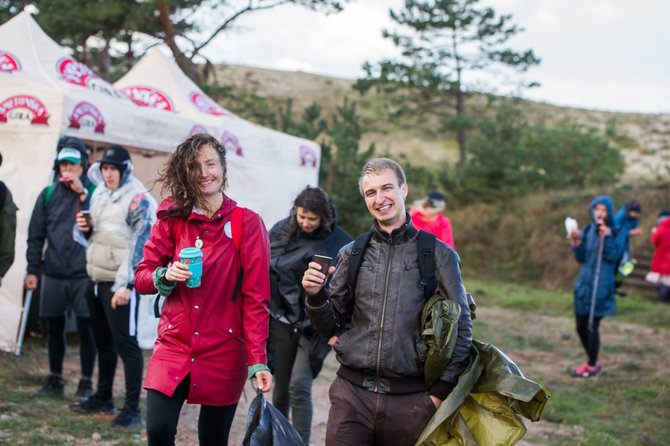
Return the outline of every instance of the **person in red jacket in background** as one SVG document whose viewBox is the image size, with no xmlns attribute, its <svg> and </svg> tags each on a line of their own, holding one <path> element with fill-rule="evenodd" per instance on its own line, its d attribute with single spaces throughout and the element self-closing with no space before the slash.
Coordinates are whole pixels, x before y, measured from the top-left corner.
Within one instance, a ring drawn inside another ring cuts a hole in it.
<svg viewBox="0 0 670 446">
<path fill-rule="evenodd" d="M 670 211 L 664 209 L 659 214 L 656 227 L 652 228 L 651 239 L 655 247 L 655 251 L 652 260 L 650 271 L 646 276 L 646 280 L 659 285 L 659 295 L 661 302 L 670 303 Z"/>
<path fill-rule="evenodd" d="M 414 203 L 414 206 L 411 212 L 411 217 L 413 226 L 418 229 L 435 234 L 437 238 L 453 249 L 455 249 L 451 223 L 449 219 L 441 213 L 446 209 L 446 201 L 444 195 L 435 191 L 430 193 L 427 197 Z"/>
<path fill-rule="evenodd" d="M 184 402 L 201 405 L 198 427 L 199 445 L 226 445 L 237 405 L 247 378 L 254 378 L 256 387 L 264 392 L 271 390 L 272 377 L 267 366 L 266 349 L 269 326 L 269 237 L 261 217 L 250 209 L 238 208 L 236 202 L 224 193 L 227 177 L 226 153 L 224 147 L 210 134 L 197 134 L 190 137 L 177 147 L 159 178 L 164 195 L 171 195 L 159 205 L 156 222 L 144 249 L 144 256 L 136 272 L 135 286 L 139 294 L 159 294 L 166 296 L 158 328 L 158 337 L 147 369 L 144 387 L 147 391 L 147 436 L 149 445 L 174 445 L 179 415 Z M 180 261 L 180 251 L 188 246 L 202 250 L 202 274 L 200 284 L 185 283 L 192 274 L 186 265 Z"/>
</svg>

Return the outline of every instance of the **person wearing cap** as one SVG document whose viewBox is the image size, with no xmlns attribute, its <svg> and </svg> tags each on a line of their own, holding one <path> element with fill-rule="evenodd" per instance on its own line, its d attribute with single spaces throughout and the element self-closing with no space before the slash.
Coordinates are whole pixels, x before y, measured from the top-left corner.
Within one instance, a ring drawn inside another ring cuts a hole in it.
<svg viewBox="0 0 670 446">
<path fill-rule="evenodd" d="M 77 216 L 77 226 L 88 237 L 87 258 L 87 270 L 90 280 L 86 295 L 93 324 L 93 331 L 98 352 L 98 379 L 96 393 L 74 410 L 85 413 L 114 413 L 113 384 L 118 355 L 123 360 L 126 393 L 124 406 L 116 418 L 111 421 L 112 426 L 130 428 L 143 424 L 139 406 L 143 369 L 143 355 L 137 340 L 137 316 L 139 297 L 134 290 L 135 271 L 142 257 L 143 248 L 149 237 L 152 224 L 155 220 L 156 202 L 142 182 L 132 175 L 132 164 L 129 152 L 123 146 L 113 145 L 105 150 L 101 159 L 93 164 L 88 172 L 89 179 L 98 186 L 91 198 L 90 219 L 80 212 Z"/>
<path fill-rule="evenodd" d="M 46 318 L 50 374 L 37 396 L 64 396 L 63 363 L 66 347 L 65 328 L 67 315 L 75 313 L 80 344 L 81 377 L 75 396 L 75 403 L 82 403 L 92 394 L 92 376 L 96 353 L 85 296 L 88 279 L 86 272 L 86 256 L 85 247 L 74 239 L 75 225 L 75 216 L 80 209 L 87 209 L 89 205 L 89 196 L 95 188 L 85 175 L 88 162 L 87 146 L 77 137 L 64 137 L 59 140 L 57 156 L 54 162 L 55 180 L 40 193 L 36 201 L 29 224 L 26 255 L 27 263 L 27 273 L 24 283 L 26 289 L 33 290 L 37 288 L 40 273 L 40 317 Z"/>
<path fill-rule="evenodd" d="M 656 226 L 651 229 L 651 240 L 655 248 L 651 264 L 650 271 L 646 276 L 646 280 L 659 286 L 659 297 L 661 302 L 670 304 L 670 211 L 666 209 L 662 209 L 659 214 Z"/>
<path fill-rule="evenodd" d="M 444 195 L 439 192 L 435 191 L 428 194 L 427 197 L 414 203 L 411 213 L 411 217 L 413 226 L 418 229 L 435 234 L 437 238 L 453 249 L 455 249 L 451 222 L 450 219 L 442 214 L 446 207 L 446 201 Z"/>
<path fill-rule="evenodd" d="M 13 200 L 12 194 L 4 182 L 0 181 L 0 287 L 2 284 L 2 279 L 14 262 L 15 254 L 16 215 L 17 207 Z M 2 164 L 2 156 L 0 153 L 0 167 Z"/>
</svg>

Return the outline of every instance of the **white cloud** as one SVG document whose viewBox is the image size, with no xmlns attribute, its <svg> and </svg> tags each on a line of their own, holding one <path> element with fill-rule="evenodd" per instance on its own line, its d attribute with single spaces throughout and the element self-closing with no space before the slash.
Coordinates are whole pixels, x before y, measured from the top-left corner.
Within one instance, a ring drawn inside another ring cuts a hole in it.
<svg viewBox="0 0 670 446">
<path fill-rule="evenodd" d="M 539 81 L 542 87 L 527 92 L 528 97 L 564 105 L 611 110 L 650 112 L 670 111 L 670 34 L 667 30 L 667 19 L 670 15 L 670 3 L 662 0 L 648 0 L 633 4 L 627 0 L 483 0 L 482 4 L 492 6 L 499 13 L 511 13 L 515 22 L 526 30 L 511 41 L 516 49 L 532 48 L 542 60 L 541 65 L 528 71 L 527 78 Z M 290 70 L 299 70 L 347 78 L 362 76 L 361 66 L 366 61 L 374 62 L 397 54 L 396 50 L 381 34 L 383 28 L 394 28 L 387 11 L 402 7 L 403 0 L 357 0 L 346 6 L 343 12 L 328 16 L 296 7 L 284 7 L 247 16 L 240 24 L 244 31 L 219 37 L 205 53 L 214 61 Z"/>
</svg>

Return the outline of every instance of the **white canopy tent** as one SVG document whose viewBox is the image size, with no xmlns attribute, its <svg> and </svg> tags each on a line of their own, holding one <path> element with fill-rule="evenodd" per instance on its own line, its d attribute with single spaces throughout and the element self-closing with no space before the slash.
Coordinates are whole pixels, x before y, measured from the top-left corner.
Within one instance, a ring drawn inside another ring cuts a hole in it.
<svg viewBox="0 0 670 446">
<path fill-rule="evenodd" d="M 220 127 L 202 118 L 195 120 L 184 113 L 169 113 L 149 107 L 139 107 L 113 86 L 96 76 L 94 72 L 68 55 L 66 51 L 44 33 L 28 13 L 24 12 L 0 26 L 0 150 L 3 156 L 0 178 L 11 190 L 18 207 L 15 262 L 3 280 L 0 289 L 0 350 L 15 351 L 22 308 L 23 282 L 26 266 L 25 255 L 28 223 L 38 194 L 50 182 L 58 138 L 63 135 L 78 136 L 93 148 L 114 143 L 124 145 L 135 153 L 133 160 L 136 175 L 148 184 L 156 177 L 158 168 L 178 143 L 194 132 L 207 131 L 213 134 L 221 133 Z M 259 211 L 268 224 L 287 211 L 291 196 L 278 197 L 273 189 L 265 192 L 256 188 L 265 184 L 266 176 L 289 179 L 307 169 L 296 162 L 288 166 L 284 160 L 292 158 L 284 152 L 291 152 L 293 148 L 273 146 L 278 153 L 262 152 L 266 158 L 258 159 L 255 150 L 249 149 L 244 164 L 230 155 L 231 189 L 249 192 L 240 199 L 241 203 Z M 319 152 L 315 143 L 306 142 L 315 154 L 309 166 L 312 176 L 305 184 L 316 184 Z M 233 129 L 230 133 L 234 136 L 244 133 Z M 275 165 L 272 172 L 266 165 Z M 282 138 L 293 138 L 278 134 Z"/>
<path fill-rule="evenodd" d="M 256 124 L 241 118 L 220 106 L 210 98 L 190 79 L 185 75 L 173 60 L 168 58 L 157 48 L 152 48 L 115 86 L 138 104 L 163 110 L 167 114 L 175 114 L 199 122 L 203 127 L 216 129 L 214 134 L 228 150 L 228 194 L 243 206 L 247 206 L 260 213 L 268 227 L 287 215 L 293 199 L 307 185 L 316 186 L 318 182 L 318 173 L 320 157 L 320 146 L 314 142 L 279 132 Z"/>
</svg>

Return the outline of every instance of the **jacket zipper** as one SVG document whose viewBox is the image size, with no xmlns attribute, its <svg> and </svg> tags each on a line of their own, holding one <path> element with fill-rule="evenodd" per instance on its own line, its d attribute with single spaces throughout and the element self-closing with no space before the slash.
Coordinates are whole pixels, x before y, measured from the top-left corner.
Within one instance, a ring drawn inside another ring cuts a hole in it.
<svg viewBox="0 0 670 446">
<path fill-rule="evenodd" d="M 387 303 L 389 279 L 392 262 L 391 262 L 395 245 L 391 245 L 388 260 L 385 282 L 385 287 L 384 291 L 382 309 L 379 327 L 379 336 L 376 361 L 376 370 L 375 383 L 373 391 L 378 393 L 380 376 L 381 358 L 381 349 L 383 338 L 383 333 L 385 318 L 385 312 Z"/>
</svg>

